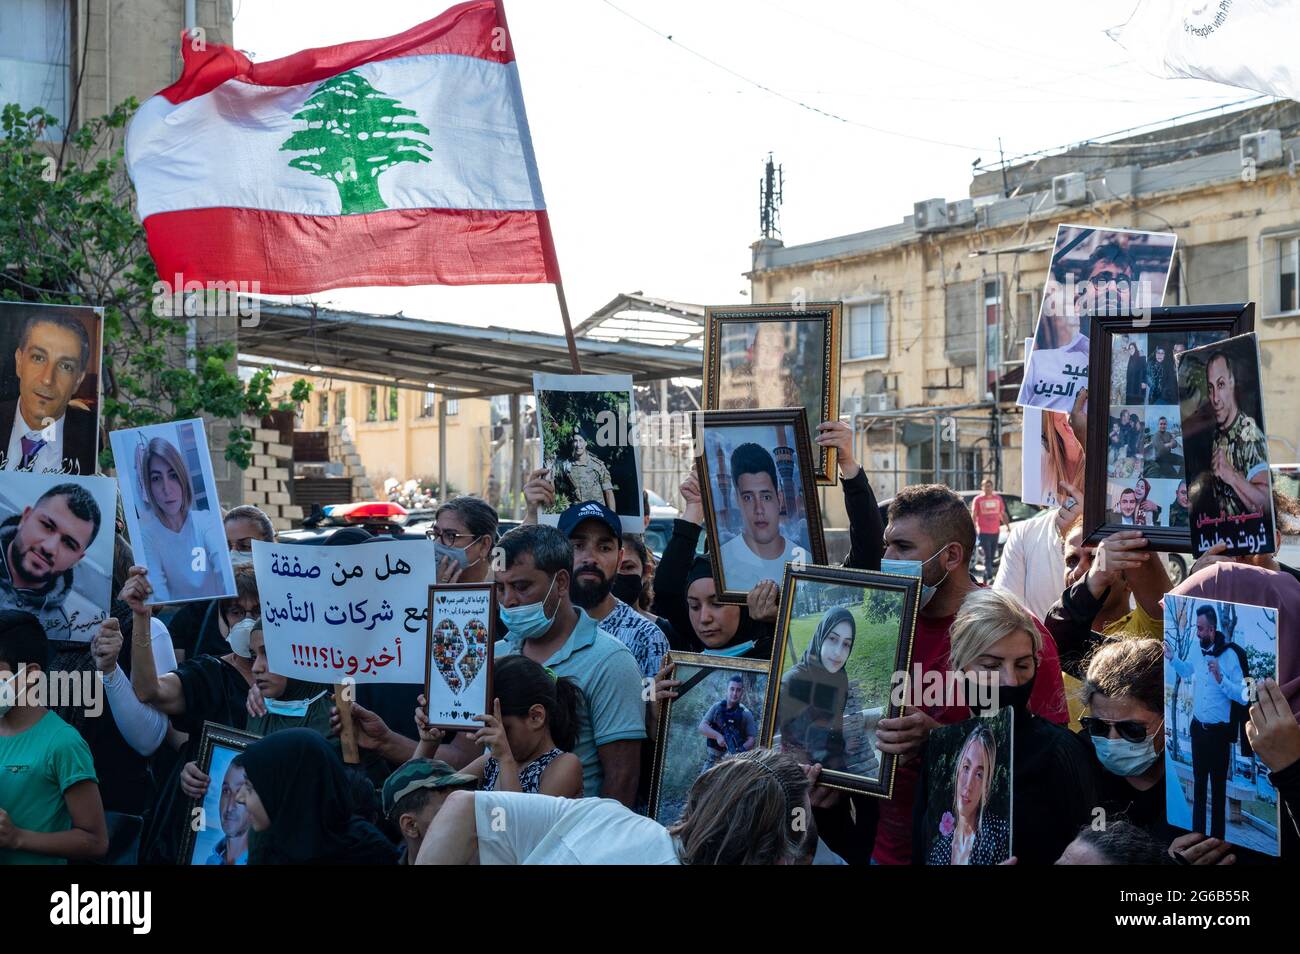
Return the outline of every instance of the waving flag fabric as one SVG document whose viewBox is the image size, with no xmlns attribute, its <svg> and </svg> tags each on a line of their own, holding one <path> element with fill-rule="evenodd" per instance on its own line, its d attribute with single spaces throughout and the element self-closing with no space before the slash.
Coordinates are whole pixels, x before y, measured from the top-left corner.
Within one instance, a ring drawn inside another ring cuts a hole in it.
<svg viewBox="0 0 1300 954">
<path fill-rule="evenodd" d="M 260 64 L 229 47 L 185 44 L 182 78 L 142 104 L 127 133 L 126 154 L 151 252 L 163 282 L 259 282 L 262 293 L 296 294 L 343 286 L 552 282 L 559 276 L 513 53 L 497 4 L 489 0 L 457 4 L 435 19 L 392 37 L 308 50 Z"/>
</svg>

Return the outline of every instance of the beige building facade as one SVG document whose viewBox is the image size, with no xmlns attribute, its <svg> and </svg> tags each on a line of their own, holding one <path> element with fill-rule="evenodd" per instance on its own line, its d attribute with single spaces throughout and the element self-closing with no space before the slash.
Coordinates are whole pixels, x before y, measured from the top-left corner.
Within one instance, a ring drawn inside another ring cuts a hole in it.
<svg viewBox="0 0 1300 954">
<path fill-rule="evenodd" d="M 1009 199 L 1000 174 L 977 176 L 966 203 L 928 203 L 917 212 L 938 211 L 954 224 L 907 218 L 900 224 L 789 248 L 772 239 L 755 243 L 751 282 L 753 302 L 843 300 L 841 411 L 856 421 L 858 455 L 881 500 L 908 485 L 938 479 L 957 489 L 973 489 L 989 474 L 1005 492 L 1020 493 L 1021 412 L 1014 402 L 1023 360 L 1023 340 L 1033 332 L 1057 226 L 1064 223 L 1177 233 L 1178 249 L 1164 304 L 1197 304 L 1254 301 L 1264 376 L 1264 407 L 1271 458 L 1276 463 L 1300 460 L 1300 299 L 1300 191 L 1292 151 L 1300 152 L 1300 104 L 1278 104 L 1204 122 L 1164 128 L 1143 136 L 1045 158 L 1008 170 Z M 1282 145 L 1279 161 L 1244 162 L 1240 137 L 1266 132 Z M 1053 179 L 1080 172 L 1086 189 L 1059 202 Z M 830 526 L 844 523 L 842 497 L 834 492 L 823 494 Z"/>
<path fill-rule="evenodd" d="M 439 473 L 439 402 L 446 402 L 446 474 L 452 493 L 481 495 L 486 493 L 491 455 L 491 401 L 484 399 L 452 399 L 433 392 L 285 373 L 277 380 L 277 400 L 285 399 L 291 383 L 301 378 L 312 384 L 312 396 L 301 408 L 297 430 L 327 431 L 338 426 L 351 443 L 376 494 L 381 494 L 385 480 L 418 480 L 423 484 L 436 484 Z"/>
</svg>

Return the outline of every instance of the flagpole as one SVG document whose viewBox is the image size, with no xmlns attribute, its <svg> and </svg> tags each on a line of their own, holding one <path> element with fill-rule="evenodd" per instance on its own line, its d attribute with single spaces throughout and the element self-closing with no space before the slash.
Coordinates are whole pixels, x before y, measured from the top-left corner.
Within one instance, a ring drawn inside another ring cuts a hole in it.
<svg viewBox="0 0 1300 954">
<path fill-rule="evenodd" d="M 541 214 L 541 225 L 542 237 L 545 244 L 544 254 L 549 272 L 553 273 L 557 299 L 562 319 L 571 366 L 575 374 L 582 374 L 578 350 L 569 312 L 548 215 L 544 209 Z M 494 0 L 498 25 L 504 31 L 515 66 L 514 78 L 518 109 L 526 144 L 532 156 L 532 166 L 536 169 L 536 157 L 533 151 L 525 112 L 521 85 L 518 75 L 518 62 L 509 30 L 503 0 Z M 541 194 L 539 175 L 535 184 L 537 195 Z"/>
</svg>

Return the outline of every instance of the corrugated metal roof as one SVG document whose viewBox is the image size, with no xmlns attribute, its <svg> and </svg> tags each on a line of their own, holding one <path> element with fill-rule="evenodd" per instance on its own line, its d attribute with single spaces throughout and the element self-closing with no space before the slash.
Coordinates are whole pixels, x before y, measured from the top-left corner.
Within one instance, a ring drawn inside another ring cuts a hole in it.
<svg viewBox="0 0 1300 954">
<path fill-rule="evenodd" d="M 457 399 L 531 392 L 533 372 L 572 373 L 565 336 L 495 327 L 478 327 L 393 315 L 377 315 L 302 305 L 261 302 L 257 326 L 239 329 L 240 364 L 250 367 L 278 366 L 297 373 L 325 374 L 347 380 L 436 391 Z M 631 374 L 636 382 L 702 375 L 702 357 L 699 348 L 639 344 L 578 337 L 577 345 L 584 374 Z"/>
</svg>

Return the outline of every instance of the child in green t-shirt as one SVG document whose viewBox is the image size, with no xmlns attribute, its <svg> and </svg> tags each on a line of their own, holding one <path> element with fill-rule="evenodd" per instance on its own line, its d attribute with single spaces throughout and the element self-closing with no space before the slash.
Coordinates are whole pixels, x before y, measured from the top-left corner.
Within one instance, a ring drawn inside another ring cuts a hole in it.
<svg viewBox="0 0 1300 954">
<path fill-rule="evenodd" d="M 37 686 L 49 670 L 49 644 L 41 623 L 28 612 L 0 610 L 0 864 L 55 864 L 99 858 L 107 852 L 108 840 L 103 807 L 90 750 L 84 739 L 45 704 L 49 699 Z"/>
</svg>

